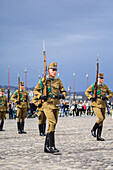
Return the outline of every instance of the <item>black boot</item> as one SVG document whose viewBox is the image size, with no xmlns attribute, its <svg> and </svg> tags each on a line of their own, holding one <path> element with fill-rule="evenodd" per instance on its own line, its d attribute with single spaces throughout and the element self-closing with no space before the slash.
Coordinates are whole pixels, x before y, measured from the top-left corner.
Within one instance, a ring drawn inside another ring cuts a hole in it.
<svg viewBox="0 0 113 170">
<path fill-rule="evenodd" d="M 17 122 L 18 133 L 21 134 L 22 132 L 21 131 L 20 122 Z"/>
<path fill-rule="evenodd" d="M 102 129 L 102 125 L 98 127 L 97 134 L 97 141 L 104 141 L 106 139 L 101 138 Z"/>
<path fill-rule="evenodd" d="M 43 124 L 43 135 L 46 136 L 45 129 L 46 131 L 46 124 Z"/>
<path fill-rule="evenodd" d="M 55 146 L 55 135 L 54 134 L 55 132 L 53 130 L 53 144 L 54 150 L 55 152 L 59 152 L 59 151 Z"/>
<path fill-rule="evenodd" d="M 45 141 L 44 152 L 49 153 L 50 153 L 49 144 L 49 134 L 47 133 Z"/>
<path fill-rule="evenodd" d="M 0 131 L 6 131 L 4 130 L 3 129 L 4 121 L 2 120 L 1 119 Z"/>
<path fill-rule="evenodd" d="M 43 133 L 43 124 L 39 124 L 39 130 L 40 136 L 45 136 Z"/>
<path fill-rule="evenodd" d="M 28 133 L 24 131 L 24 122 L 21 122 L 21 133 L 25 134 Z"/>
<path fill-rule="evenodd" d="M 54 143 L 53 139 L 54 139 L 53 135 L 54 135 L 53 131 L 49 133 L 49 151 L 50 153 L 54 153 L 55 151 L 54 147 Z"/>
<path fill-rule="evenodd" d="M 99 124 L 97 123 L 96 122 L 92 130 L 91 131 L 92 136 L 95 137 L 96 137 L 96 129 L 98 128 Z"/>
</svg>

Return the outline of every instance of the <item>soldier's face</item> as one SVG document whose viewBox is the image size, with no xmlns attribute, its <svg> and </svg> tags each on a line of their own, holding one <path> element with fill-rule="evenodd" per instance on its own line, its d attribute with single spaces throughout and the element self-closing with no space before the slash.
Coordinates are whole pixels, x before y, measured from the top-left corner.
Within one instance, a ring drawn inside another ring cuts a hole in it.
<svg viewBox="0 0 113 170">
<path fill-rule="evenodd" d="M 0 95 L 3 96 L 4 94 L 4 92 L 2 91 L 0 91 Z"/>
<path fill-rule="evenodd" d="M 104 80 L 103 78 L 99 78 L 99 80 L 98 78 L 99 84 L 103 84 Z"/>
<path fill-rule="evenodd" d="M 49 69 L 48 72 L 50 77 L 54 78 L 56 76 L 57 70 L 55 69 Z"/>
<path fill-rule="evenodd" d="M 24 90 L 24 86 L 20 86 L 20 90 Z"/>
</svg>

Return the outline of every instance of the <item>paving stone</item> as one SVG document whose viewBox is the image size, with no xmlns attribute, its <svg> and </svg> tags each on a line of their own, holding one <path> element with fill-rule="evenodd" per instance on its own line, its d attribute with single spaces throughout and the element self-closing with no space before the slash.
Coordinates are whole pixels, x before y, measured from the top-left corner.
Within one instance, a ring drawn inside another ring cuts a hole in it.
<svg viewBox="0 0 113 170">
<path fill-rule="evenodd" d="M 107 116 L 104 122 L 103 132 L 102 136 L 106 140 L 102 142 L 95 139 L 97 138 L 92 137 L 90 132 L 96 120 L 95 116 L 92 117 L 88 116 L 84 116 L 80 117 L 60 117 L 56 129 L 55 136 L 56 142 L 56 146 L 61 152 L 57 154 L 44 153 L 44 147 L 45 137 L 39 136 L 39 132 L 37 126 L 38 121 L 37 118 L 26 119 L 25 127 L 25 131 L 27 131 L 27 134 L 17 134 L 16 120 L 12 120 L 6 119 L 4 127 L 5 131 L 1 132 L 0 133 L 0 169 L 7 170 L 5 169 L 11 170 L 27 169 L 36 170 L 34 169 L 43 170 L 74 170 L 72 169 L 78 170 L 82 169 L 95 170 L 112 170 L 113 168 L 113 119 Z"/>
</svg>

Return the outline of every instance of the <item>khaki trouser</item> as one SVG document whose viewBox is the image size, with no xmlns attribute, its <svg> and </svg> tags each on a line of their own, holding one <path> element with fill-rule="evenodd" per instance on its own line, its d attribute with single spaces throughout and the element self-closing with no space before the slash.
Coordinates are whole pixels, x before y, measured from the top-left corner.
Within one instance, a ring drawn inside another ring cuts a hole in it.
<svg viewBox="0 0 113 170">
<path fill-rule="evenodd" d="M 45 109 L 43 109 L 45 114 L 48 121 L 48 128 L 47 133 L 50 133 L 51 131 L 55 131 L 56 123 L 57 123 L 59 110 L 57 109 L 43 108 Z"/>
<path fill-rule="evenodd" d="M 27 114 L 27 108 L 17 108 L 17 118 L 18 118 L 17 122 L 21 122 L 20 121 L 21 118 L 23 123 L 25 118 L 26 118 Z"/>
<path fill-rule="evenodd" d="M 6 111 L 0 111 L 0 120 L 2 120 L 4 122 Z"/>
<path fill-rule="evenodd" d="M 46 117 L 43 111 L 39 111 L 38 114 L 38 120 L 39 118 L 38 124 L 46 124 Z"/>
<path fill-rule="evenodd" d="M 105 108 L 101 108 L 93 107 L 94 112 L 97 118 L 98 118 L 97 122 L 98 124 L 103 125 L 103 122 L 105 118 Z"/>
</svg>

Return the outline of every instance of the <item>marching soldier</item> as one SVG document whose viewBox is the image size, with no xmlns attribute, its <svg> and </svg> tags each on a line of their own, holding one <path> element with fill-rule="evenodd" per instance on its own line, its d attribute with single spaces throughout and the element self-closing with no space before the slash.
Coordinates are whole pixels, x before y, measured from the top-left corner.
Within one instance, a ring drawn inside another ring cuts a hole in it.
<svg viewBox="0 0 113 170">
<path fill-rule="evenodd" d="M 37 107 L 38 113 L 38 120 L 39 118 L 38 124 L 40 136 L 46 136 L 45 132 L 46 126 L 46 117 L 43 111 L 42 106 L 40 107 L 37 106 L 39 106 L 38 97 L 36 96 L 34 96 L 32 102 L 33 100 L 33 102 Z M 40 86 L 40 84 L 38 84 L 39 86 Z M 40 87 L 39 87 L 39 88 L 40 88 Z"/>
<path fill-rule="evenodd" d="M 93 137 L 97 137 L 97 140 L 100 141 L 104 141 L 103 137 L 102 139 L 101 136 L 103 124 L 103 122 L 105 118 L 106 101 L 106 100 L 110 100 L 111 99 L 113 95 L 112 91 L 110 91 L 107 85 L 103 84 L 104 80 L 104 73 L 99 73 L 101 74 L 98 74 L 97 92 L 97 97 L 92 97 L 91 93 L 94 93 L 94 84 L 93 84 L 87 89 L 85 93 L 88 99 L 92 101 L 91 104 L 91 105 L 93 108 L 94 112 L 96 115 L 97 119 L 98 119 L 93 128 L 91 131 L 91 133 Z M 97 131 L 97 136 L 96 133 L 96 129 Z M 105 94 L 107 93 L 108 95 Z"/>
<path fill-rule="evenodd" d="M 40 93 L 39 83 L 40 83 L 42 90 L 43 88 L 44 78 L 42 78 L 42 79 L 35 88 L 34 90 L 34 94 L 38 96 L 38 98 L 44 100 L 43 105 L 42 107 L 48 121 L 48 128 L 46 137 L 45 141 L 44 152 L 52 153 L 56 152 L 60 152 L 59 151 L 55 146 L 55 140 L 54 136 L 56 124 L 58 119 L 59 107 L 59 99 L 63 99 L 65 98 L 67 93 L 66 92 L 63 86 L 62 82 L 59 78 L 55 78 L 57 71 L 57 64 L 58 63 L 54 62 L 50 64 L 48 70 L 48 74 L 49 74 L 47 78 L 47 96 Z M 60 91 L 60 95 L 59 93 Z"/>
<path fill-rule="evenodd" d="M 0 131 L 4 131 L 3 128 L 5 115 L 7 111 L 7 98 L 4 94 L 4 88 L 1 88 L 0 91 Z"/>
<path fill-rule="evenodd" d="M 24 131 L 24 123 L 25 123 L 24 121 L 27 115 L 27 108 L 29 108 L 29 100 L 28 93 L 25 89 L 24 91 L 24 82 L 20 82 L 20 102 L 17 100 L 18 96 L 18 90 L 15 91 L 11 98 L 12 101 L 17 104 L 17 123 L 18 133 L 20 134 L 25 133 L 23 134 L 27 133 Z"/>
</svg>

